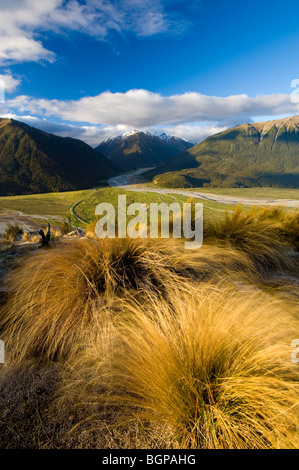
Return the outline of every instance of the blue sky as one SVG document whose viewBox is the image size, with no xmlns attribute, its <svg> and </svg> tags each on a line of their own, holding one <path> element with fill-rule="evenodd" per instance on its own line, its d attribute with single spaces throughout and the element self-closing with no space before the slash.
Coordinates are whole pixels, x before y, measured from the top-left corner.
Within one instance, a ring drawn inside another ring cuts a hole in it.
<svg viewBox="0 0 299 470">
<path fill-rule="evenodd" d="M 109 137 L 133 129 L 148 130 L 152 132 L 164 131 L 197 142 L 211 134 L 242 123 L 298 114 L 298 100 L 292 98 L 291 81 L 299 77 L 299 2 L 294 0 L 285 1 L 253 0 L 249 2 L 209 0 L 65 0 L 0 0 L 0 80 L 6 85 L 5 101 L 0 99 L 0 115 L 14 117 L 47 131 L 79 138 L 93 145 Z"/>
</svg>

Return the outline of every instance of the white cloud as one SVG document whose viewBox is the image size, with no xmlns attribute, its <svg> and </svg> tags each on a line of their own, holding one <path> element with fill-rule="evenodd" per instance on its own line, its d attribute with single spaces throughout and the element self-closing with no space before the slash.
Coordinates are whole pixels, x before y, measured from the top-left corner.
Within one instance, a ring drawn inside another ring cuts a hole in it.
<svg viewBox="0 0 299 470">
<path fill-rule="evenodd" d="M 40 42 L 35 40 L 32 38 L 23 36 L 19 34 L 14 36 L 0 35 L 0 64 L 6 64 L 11 62 L 15 62 L 38 61 L 42 59 L 48 60 L 49 62 L 53 62 L 55 56 L 52 52 L 45 49 Z"/>
<path fill-rule="evenodd" d="M 98 146 L 102 142 L 108 139 L 125 133 L 133 129 L 129 126 L 121 125 L 97 127 L 98 126 L 78 126 L 61 123 L 55 123 L 29 115 L 20 115 L 10 113 L 6 114 L 2 114 L 2 118 L 9 118 L 17 120 L 39 129 L 45 132 L 51 133 L 63 137 L 70 137 L 82 140 L 94 147 Z M 207 137 L 216 133 L 226 130 L 229 126 L 219 126 L 213 123 L 204 125 L 182 125 L 167 127 L 153 127 L 139 128 L 138 131 L 149 132 L 153 134 L 161 134 L 164 132 L 169 135 L 173 135 L 189 141 L 195 144 L 203 140 Z"/>
<path fill-rule="evenodd" d="M 61 0 L 43 0 L 42 2 L 37 0 L 2 0 L 0 6 L 0 63 L 4 64 L 12 62 L 21 62 L 30 60 L 37 61 L 42 59 L 53 60 L 54 56 L 53 52 L 46 50 L 40 41 L 33 36 L 38 28 L 45 20 L 62 2 Z"/>
<path fill-rule="evenodd" d="M 179 95 L 164 96 L 142 89 L 140 90 L 130 90 L 125 93 L 117 93 L 105 92 L 93 97 L 84 97 L 78 100 L 58 100 L 38 99 L 23 95 L 18 96 L 5 102 L 0 108 L 0 114 L 8 114 L 48 132 L 63 136 L 69 136 L 83 140 L 93 146 L 97 145 L 102 141 L 133 129 L 152 132 L 165 132 L 188 140 L 195 144 L 212 134 L 223 131 L 228 128 L 248 122 L 269 120 L 298 113 L 299 104 L 293 103 L 290 95 L 282 94 L 263 95 L 252 97 L 245 95 L 235 95 L 226 97 L 208 96 L 193 92 Z M 17 79 L 8 74 L 6 79 L 12 91 L 19 84 Z M 48 122 L 49 118 L 55 120 L 61 120 L 61 123 Z"/>
<path fill-rule="evenodd" d="M 17 62 L 46 60 L 51 62 L 55 60 L 55 55 L 53 51 L 48 50 L 43 46 L 40 34 L 47 31 L 52 31 L 58 34 L 66 30 L 80 32 L 94 37 L 100 40 L 106 40 L 111 30 L 122 34 L 129 32 L 142 37 L 151 36 L 162 32 L 169 33 L 175 33 L 180 32 L 188 27 L 188 22 L 182 18 L 165 11 L 163 0 L 145 0 L 141 1 L 131 0 L 87 0 L 83 3 L 75 0 L 1 0 L 0 7 L 0 65 Z"/>
<path fill-rule="evenodd" d="M 117 93 L 105 92 L 93 97 L 85 97 L 78 100 L 63 101 L 59 100 L 36 99 L 28 96 L 19 96 L 5 103 L 7 108 L 18 112 L 50 117 L 54 117 L 71 122 L 85 122 L 90 124 L 112 126 L 121 125 L 136 128 L 142 128 L 160 125 L 171 125 L 212 122 L 217 122 L 220 126 L 227 122 L 243 123 L 250 116 L 273 116 L 285 114 L 296 114 L 299 108 L 299 104 L 293 103 L 289 95 L 283 94 L 262 95 L 251 98 L 246 95 L 235 95 L 226 97 L 208 96 L 193 92 L 164 97 L 159 94 L 150 92 L 146 90 L 130 90 L 125 93 Z"/>
<path fill-rule="evenodd" d="M 70 137 L 82 140 L 94 147 L 98 145 L 103 141 L 111 137 L 121 134 L 131 129 L 127 126 L 105 126 L 100 128 L 95 126 L 77 126 L 64 123 L 57 123 L 49 121 L 45 118 L 41 119 L 37 117 L 29 115 L 23 115 L 12 113 L 2 113 L 0 117 L 5 118 L 12 119 L 23 122 L 40 130 L 63 137 Z"/>
<path fill-rule="evenodd" d="M 0 74 L 0 81 L 2 85 L 3 83 L 3 89 L 6 91 L 4 92 L 10 93 L 15 91 L 21 82 L 21 80 L 13 76 L 9 73 L 5 73 L 7 74 Z"/>
<path fill-rule="evenodd" d="M 173 135 L 179 137 L 192 143 L 196 144 L 208 137 L 215 134 L 222 132 L 228 129 L 229 126 L 223 124 L 223 126 L 211 123 L 212 124 L 200 125 L 188 125 L 188 124 L 162 128 L 161 131 L 166 133 L 169 135 Z M 157 132 L 157 128 L 153 128 L 152 132 Z M 151 128 L 149 130 L 151 133 Z"/>
</svg>

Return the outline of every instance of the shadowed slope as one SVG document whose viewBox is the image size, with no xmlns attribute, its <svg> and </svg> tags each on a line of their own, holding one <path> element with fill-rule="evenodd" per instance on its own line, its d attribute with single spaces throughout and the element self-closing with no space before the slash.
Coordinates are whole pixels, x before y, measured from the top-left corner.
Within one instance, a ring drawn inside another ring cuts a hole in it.
<svg viewBox="0 0 299 470">
<path fill-rule="evenodd" d="M 102 155 L 80 140 L 60 137 L 46 133 L 20 122 L 6 119 L 0 119 L 0 195 L 38 193 L 84 189 L 99 185 L 100 182 L 117 173 L 116 167 Z"/>
</svg>

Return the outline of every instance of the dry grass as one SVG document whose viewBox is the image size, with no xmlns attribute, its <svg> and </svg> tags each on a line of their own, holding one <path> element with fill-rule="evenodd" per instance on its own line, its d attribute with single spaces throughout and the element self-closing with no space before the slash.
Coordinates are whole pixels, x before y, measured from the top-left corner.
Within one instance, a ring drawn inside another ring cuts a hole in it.
<svg viewBox="0 0 299 470">
<path fill-rule="evenodd" d="M 279 209 L 268 211 L 265 209 L 254 208 L 248 212 L 242 212 L 240 205 L 233 213 L 226 212 L 224 219 L 215 219 L 205 227 L 206 239 L 207 243 L 216 243 L 219 241 L 247 254 L 259 270 L 294 270 L 294 259 L 289 254 L 290 250 L 295 248 L 293 238 L 298 216 L 289 216 Z"/>
<path fill-rule="evenodd" d="M 18 268 L 11 273 L 8 285 L 10 296 L 0 313 L 0 328 L 4 329 L 3 339 L 14 346 L 20 360 L 33 354 L 54 358 L 62 357 L 83 341 L 100 314 L 101 306 L 109 304 L 115 295 L 121 296 L 124 291 L 163 290 L 165 285 L 175 284 L 181 278 L 177 271 L 181 264 L 174 251 L 166 247 L 166 243 L 156 244 L 154 249 L 148 246 L 146 242 L 128 240 L 106 240 L 102 242 L 86 240 L 63 241 L 51 250 L 35 253 Z"/>
<path fill-rule="evenodd" d="M 278 236 L 291 247 L 297 251 L 299 250 L 299 212 L 297 208 L 292 211 L 287 211 L 280 207 L 276 207 L 271 209 L 267 208 L 259 208 L 255 207 L 251 209 L 250 214 L 254 216 L 257 221 L 261 221 L 265 222 L 269 224 L 270 223 L 272 227 L 276 227 Z"/>
<path fill-rule="evenodd" d="M 37 233 L 23 232 L 22 237 L 22 241 L 24 242 L 33 243 L 37 243 L 41 242 L 41 236 Z M 56 241 L 63 237 L 64 233 L 65 232 L 61 229 L 52 229 L 51 232 L 51 241 Z"/>
<path fill-rule="evenodd" d="M 51 231 L 51 240 L 54 241 L 59 239 L 63 236 L 63 232 L 59 229 L 56 229 Z"/>
<path fill-rule="evenodd" d="M 140 421 L 121 424 L 123 414 L 120 408 L 100 406 L 93 408 L 87 403 L 80 403 L 73 392 L 74 387 L 69 390 L 58 390 L 61 386 L 61 368 L 59 364 L 46 364 L 42 367 L 31 360 L 24 362 L 18 366 L 11 366 L 1 371 L 0 392 L 0 448 L 15 449 L 126 449 L 159 448 L 165 444 L 165 436 L 162 428 L 154 425 L 145 429 Z M 63 399 L 57 399 L 57 391 L 63 392 Z M 171 448 L 171 441 L 166 444 Z"/>
<path fill-rule="evenodd" d="M 41 239 L 41 237 L 37 234 L 27 232 L 23 232 L 22 239 L 23 242 L 34 243 L 39 243 Z"/>
<path fill-rule="evenodd" d="M 281 221 L 279 229 L 282 237 L 293 247 L 295 251 L 299 252 L 299 214 L 298 210 L 295 210 L 291 213 L 287 213 L 281 210 Z"/>
<path fill-rule="evenodd" d="M 299 446 L 298 432 L 299 368 L 290 361 L 292 339 L 298 337 L 299 325 L 296 279 L 298 264 L 290 252 L 296 248 L 297 213 L 285 213 L 279 209 L 268 212 L 257 208 L 244 214 L 239 210 L 205 227 L 206 243 L 200 250 L 183 250 L 183 241 L 174 240 L 88 239 L 59 240 L 51 249 L 35 252 L 9 273 L 6 283 L 9 292 L 0 312 L 0 335 L 7 345 L 8 369 L 0 381 L 0 391 L 6 388 L 13 397 L 17 377 L 21 377 L 17 395 L 21 404 L 25 391 L 33 398 L 15 414 L 9 396 L 0 398 L 0 422 L 5 422 L 5 431 L 0 431 L 0 445 L 8 447 L 7 440 L 11 436 L 12 446 L 53 447 L 74 447 L 137 448 L 141 447 L 234 448 L 294 448 Z M 274 288 L 269 283 L 270 275 L 287 274 L 280 288 Z M 37 409 L 39 386 L 45 389 L 40 416 Z M 26 363 L 34 364 L 27 374 L 19 367 Z M 9 429 L 17 430 L 19 437 L 11 435 Z M 288 277 L 293 277 L 294 283 L 288 283 Z M 35 389 L 29 391 L 33 379 Z"/>
<path fill-rule="evenodd" d="M 166 300 L 150 295 L 147 302 L 123 301 L 123 313 L 117 320 L 118 342 L 111 360 L 111 371 L 101 376 L 113 389 L 107 401 L 125 407 L 141 419 L 167 425 L 173 438 L 181 447 L 196 448 L 294 448 L 298 445 L 299 408 L 298 367 L 290 362 L 290 342 L 298 328 L 298 321 L 289 312 L 287 306 L 273 301 L 269 296 L 251 291 L 240 292 L 227 285 L 202 285 L 195 288 L 190 285 L 189 292 L 173 291 L 171 304 Z"/>
<path fill-rule="evenodd" d="M 151 242 L 145 240 L 117 239 L 98 241 L 77 239 L 72 241 L 63 240 L 52 249 L 35 253 L 10 274 L 7 288 L 10 293 L 8 300 L 0 312 L 0 326 L 4 331 L 4 337 L 14 348 L 20 360 L 33 354 L 53 359 L 67 355 L 76 347 L 85 342 L 94 329 L 94 324 L 98 322 L 103 307 L 112 303 L 116 295 L 119 299 L 128 291 L 134 291 L 140 295 L 145 291 L 165 293 L 179 287 L 184 288 L 184 282 L 189 279 L 205 280 L 207 279 L 229 277 L 236 282 L 241 280 L 253 282 L 258 276 L 250 259 L 242 253 L 229 249 L 205 247 L 199 250 L 183 252 L 180 242 L 156 240 Z"/>
<path fill-rule="evenodd" d="M 28 232 L 23 232 L 22 236 L 22 240 L 23 242 L 27 242 L 30 241 L 30 233 Z"/>
<path fill-rule="evenodd" d="M 98 239 L 95 233 L 95 228 L 97 221 L 98 220 L 93 220 L 87 225 L 86 230 L 86 237 L 90 238 L 91 239 L 98 240 Z"/>
<path fill-rule="evenodd" d="M 8 224 L 8 225 L 5 231 L 4 238 L 10 242 L 13 243 L 16 239 L 17 237 L 23 233 L 23 230 L 16 224 Z"/>
</svg>

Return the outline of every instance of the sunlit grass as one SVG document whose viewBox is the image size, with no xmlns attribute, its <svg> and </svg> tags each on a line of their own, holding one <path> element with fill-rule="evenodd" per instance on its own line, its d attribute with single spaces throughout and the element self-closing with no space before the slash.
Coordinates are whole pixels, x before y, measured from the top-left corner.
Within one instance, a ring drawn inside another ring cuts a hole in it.
<svg viewBox="0 0 299 470">
<path fill-rule="evenodd" d="M 289 344 L 298 327 L 298 322 L 285 305 L 254 291 L 244 293 L 225 283 L 217 285 L 190 286 L 189 290 L 172 290 L 170 300 L 150 295 L 142 304 L 131 299 L 122 303 L 122 313 L 117 320 L 118 342 L 111 359 L 110 372 L 105 372 L 101 380 L 110 384 L 112 389 L 107 401 L 126 407 L 146 422 L 155 422 L 167 425 L 173 438 L 181 447 L 202 448 L 279 448 L 296 447 L 298 443 L 299 410 L 298 367 L 291 363 Z"/>
<path fill-rule="evenodd" d="M 291 341 L 298 336 L 299 327 L 298 304 L 298 233 L 298 213 L 275 208 L 271 210 L 256 208 L 245 211 L 238 208 L 233 212 L 224 213 L 222 217 L 211 217 L 204 221 L 204 246 L 196 250 L 184 250 L 184 240 L 114 239 L 98 240 L 94 235 L 94 224 L 89 227 L 88 239 L 61 239 L 61 232 L 56 234 L 58 239 L 51 249 L 36 251 L 20 260 L 5 280 L 6 298 L 0 309 L 0 331 L 7 348 L 6 380 L 8 384 L 10 367 L 13 381 L 14 367 L 32 363 L 37 370 L 59 369 L 55 396 L 48 397 L 52 404 L 45 405 L 45 418 L 54 420 L 55 408 L 72 417 L 81 409 L 71 429 L 64 422 L 53 424 L 54 433 L 59 428 L 64 443 L 64 428 L 74 436 L 76 446 L 80 446 L 79 429 L 92 429 L 99 443 L 104 432 L 106 446 L 117 446 L 120 434 L 125 445 L 132 446 L 132 439 L 125 438 L 127 430 L 136 432 L 135 446 L 197 448 L 298 448 L 298 426 L 299 374 L 298 365 L 291 362 Z M 285 295 L 269 281 L 284 275 Z M 5 416 L 6 425 L 15 430 L 16 424 Z M 31 425 L 29 434 L 37 432 L 37 428 Z M 40 446 L 49 446 L 52 437 Z M 135 431 L 140 424 L 143 433 Z"/>
</svg>

